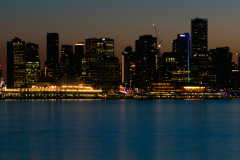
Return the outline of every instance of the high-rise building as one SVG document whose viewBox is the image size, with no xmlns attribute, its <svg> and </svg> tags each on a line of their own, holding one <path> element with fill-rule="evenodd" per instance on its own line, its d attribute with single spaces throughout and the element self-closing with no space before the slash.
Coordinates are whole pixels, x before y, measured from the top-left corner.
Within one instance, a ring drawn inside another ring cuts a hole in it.
<svg viewBox="0 0 240 160">
<path fill-rule="evenodd" d="M 74 49 L 75 53 L 81 57 L 85 56 L 84 55 L 84 51 L 85 43 L 83 42 L 79 42 L 74 45 Z"/>
<path fill-rule="evenodd" d="M 37 82 L 40 75 L 40 61 L 38 55 L 38 45 L 33 43 L 26 43 L 17 37 L 11 41 L 7 42 L 7 84 L 8 88 L 13 88 L 30 87 L 36 83 Z"/>
<path fill-rule="evenodd" d="M 126 86 L 130 86 L 130 79 L 132 70 L 131 69 L 131 63 L 133 60 L 134 53 L 132 52 L 132 48 L 133 47 L 129 46 L 125 48 L 124 52 L 122 52 L 122 83 Z"/>
<path fill-rule="evenodd" d="M 201 19 L 197 17 L 196 19 L 192 19 L 191 22 L 191 33 L 192 51 L 192 56 L 194 57 L 199 56 L 203 56 L 201 55 L 207 54 L 208 50 L 208 20 L 206 19 Z"/>
<path fill-rule="evenodd" d="M 170 56 L 168 55 L 174 56 L 176 65 L 175 63 L 174 65 L 175 67 L 173 73 L 174 73 L 173 76 L 172 80 L 174 81 L 181 82 L 189 82 L 189 78 L 190 60 L 190 38 L 189 33 L 186 33 L 182 34 L 178 34 L 176 39 L 172 41 L 172 54 L 167 53 L 163 56 Z M 163 59 L 163 63 L 170 64 L 167 59 Z"/>
<path fill-rule="evenodd" d="M 159 77 L 159 81 L 164 82 L 168 82 L 177 81 L 175 80 L 174 79 L 174 72 L 180 71 L 179 70 L 178 65 L 177 61 L 178 61 L 177 53 L 175 52 L 164 52 L 161 57 L 160 60 L 159 75 L 160 73 Z M 179 78 L 181 77 L 179 76 L 178 76 Z"/>
<path fill-rule="evenodd" d="M 85 80 L 82 80 L 86 83 L 90 83 L 91 84 L 97 81 L 96 78 L 98 73 L 97 68 L 97 63 L 96 61 L 106 57 L 113 57 L 114 55 L 114 40 L 109 38 L 100 38 L 102 39 L 95 38 L 85 39 L 85 55 L 83 59 L 82 60 L 82 70 L 81 77 Z"/>
<path fill-rule="evenodd" d="M 114 87 L 119 86 L 120 81 L 119 76 L 119 59 L 116 57 L 105 57 L 100 59 L 99 58 L 96 62 L 97 68 L 97 73 L 95 79 L 96 80 L 95 82 L 97 86 L 101 86 L 102 89 L 106 88 L 106 89 Z"/>
<path fill-rule="evenodd" d="M 75 52 L 74 51 L 75 62 L 74 67 L 75 73 L 77 77 L 81 75 L 82 71 L 82 61 L 84 57 L 84 51 L 85 43 L 83 42 L 78 42 L 80 43 L 76 43 L 74 46 L 75 50 L 74 48 Z"/>
<path fill-rule="evenodd" d="M 92 58 L 94 57 L 98 59 L 100 58 L 107 57 L 114 57 L 114 40 L 109 38 L 102 38 L 98 39 L 96 38 L 92 38 L 90 39 L 86 39 L 85 42 L 85 53 L 87 57 L 91 57 Z"/>
<path fill-rule="evenodd" d="M 25 87 L 25 85 L 26 73 L 25 75 L 26 64 L 25 41 L 23 41 L 17 37 L 11 41 L 7 42 L 7 84 L 8 88 L 12 88 Z"/>
<path fill-rule="evenodd" d="M 142 88 L 146 88 L 152 82 L 156 81 L 158 76 L 157 75 L 157 56 L 157 38 L 150 35 L 142 35 L 144 36 L 140 36 L 138 40 L 137 39 L 135 43 L 136 47 L 135 65 L 135 74 L 133 80 L 133 86 Z"/>
<path fill-rule="evenodd" d="M 119 80 L 119 60 L 115 57 L 114 56 L 114 40 L 109 38 L 103 38 L 99 39 L 95 38 L 90 38 L 92 39 L 86 39 L 85 42 L 85 51 L 84 58 L 82 58 L 82 71 L 81 75 L 78 79 L 80 83 L 94 84 L 95 85 L 101 87 L 110 87 L 116 84 L 116 77 L 118 82 Z M 112 74 L 112 76 L 109 75 Z"/>
<path fill-rule="evenodd" d="M 239 90 L 239 86 L 240 86 L 238 82 L 239 82 L 240 75 L 239 74 L 239 70 L 237 64 L 235 62 L 231 62 L 231 72 L 229 80 L 229 88 L 235 90 Z"/>
<path fill-rule="evenodd" d="M 74 58 L 73 55 L 73 46 L 71 45 L 62 45 L 61 48 L 61 53 L 60 66 L 60 70 L 59 77 L 63 77 L 62 76 L 66 75 L 70 76 L 72 71 L 73 67 L 70 66 L 73 66 L 73 62 L 72 62 Z"/>
<path fill-rule="evenodd" d="M 183 34 L 179 34 L 177 35 L 177 39 L 173 40 L 172 43 L 172 52 L 181 53 L 188 53 L 190 47 L 189 40 L 189 33 L 185 33 Z"/>
<path fill-rule="evenodd" d="M 26 87 L 30 87 L 35 84 L 38 80 L 40 75 L 40 62 L 38 54 L 38 44 L 32 43 L 26 43 Z"/>
<path fill-rule="evenodd" d="M 208 20 L 206 19 L 202 19 L 197 17 L 197 18 L 191 20 L 191 42 L 192 50 L 191 54 L 192 58 L 190 64 L 190 81 L 193 83 L 205 85 L 209 84 L 208 83 L 208 66 L 207 68 L 209 58 L 208 49 Z"/>
<path fill-rule="evenodd" d="M 211 49 L 209 54 L 211 55 L 211 60 L 209 63 L 210 69 L 209 67 L 208 72 L 210 75 L 215 77 L 215 83 L 214 87 L 221 89 L 228 88 L 229 88 L 230 84 L 230 78 L 232 70 L 232 62 L 231 64 L 232 58 L 232 53 L 229 52 L 229 47 L 220 47 L 222 48 Z"/>
<path fill-rule="evenodd" d="M 45 62 L 44 73 L 44 77 L 49 77 L 47 78 L 53 79 L 53 80 L 58 78 L 58 71 L 59 53 L 59 37 L 58 33 L 47 33 L 47 61 Z"/>
<path fill-rule="evenodd" d="M 47 33 L 47 61 L 53 63 L 53 64 L 57 64 L 59 61 L 59 37 L 58 33 Z"/>
</svg>

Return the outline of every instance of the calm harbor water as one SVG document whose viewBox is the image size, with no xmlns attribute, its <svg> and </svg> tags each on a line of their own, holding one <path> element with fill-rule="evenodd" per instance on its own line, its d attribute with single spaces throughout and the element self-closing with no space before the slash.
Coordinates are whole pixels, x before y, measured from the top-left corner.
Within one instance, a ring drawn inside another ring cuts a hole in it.
<svg viewBox="0 0 240 160">
<path fill-rule="evenodd" d="M 81 100 L 77 101 L 0 101 L 0 160 L 11 159 L 74 159 L 88 160 L 103 159 L 115 160 L 164 159 L 195 159 L 199 160 L 204 159 L 240 159 L 240 100 L 206 100 L 198 101 L 176 100 L 108 100 Z"/>
</svg>

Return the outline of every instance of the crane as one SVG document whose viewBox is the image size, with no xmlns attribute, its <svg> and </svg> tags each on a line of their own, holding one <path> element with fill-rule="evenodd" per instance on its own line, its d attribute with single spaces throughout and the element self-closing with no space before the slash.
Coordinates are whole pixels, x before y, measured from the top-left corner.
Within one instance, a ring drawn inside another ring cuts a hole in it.
<svg viewBox="0 0 240 160">
<path fill-rule="evenodd" d="M 159 41 L 159 49 L 162 45 L 163 47 L 162 40 L 159 39 L 158 33 L 156 29 L 155 24 L 153 24 L 154 29 L 156 33 L 158 41 Z"/>
</svg>

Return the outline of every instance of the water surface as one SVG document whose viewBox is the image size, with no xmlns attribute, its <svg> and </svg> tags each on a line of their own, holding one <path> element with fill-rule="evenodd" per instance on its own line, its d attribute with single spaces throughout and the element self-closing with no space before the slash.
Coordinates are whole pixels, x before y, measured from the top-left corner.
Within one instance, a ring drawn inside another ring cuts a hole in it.
<svg viewBox="0 0 240 160">
<path fill-rule="evenodd" d="M 240 159 L 240 100 L 211 100 L 197 101 L 175 100 L 111 100 L 107 101 L 101 100 L 80 100 L 78 101 L 0 101 L 0 159 L 77 159 L 89 160 L 96 159 L 123 160 L 127 159 L 131 160 L 148 159 L 200 159 Z"/>
</svg>

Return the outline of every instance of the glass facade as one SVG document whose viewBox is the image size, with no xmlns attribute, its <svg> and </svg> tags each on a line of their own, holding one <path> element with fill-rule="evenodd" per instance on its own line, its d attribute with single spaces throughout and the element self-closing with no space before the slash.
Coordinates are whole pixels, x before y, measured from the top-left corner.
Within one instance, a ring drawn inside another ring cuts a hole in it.
<svg viewBox="0 0 240 160">
<path fill-rule="evenodd" d="M 196 18 L 191 20 L 191 29 L 192 49 L 192 56 L 194 57 L 206 54 L 208 50 L 208 21 L 209 20 L 205 19 Z"/>
<path fill-rule="evenodd" d="M 26 59 L 25 46 L 25 41 L 23 41 L 17 37 L 11 41 L 7 42 L 7 84 L 9 88 L 15 88 L 24 87 L 25 85 L 25 65 Z"/>
</svg>

